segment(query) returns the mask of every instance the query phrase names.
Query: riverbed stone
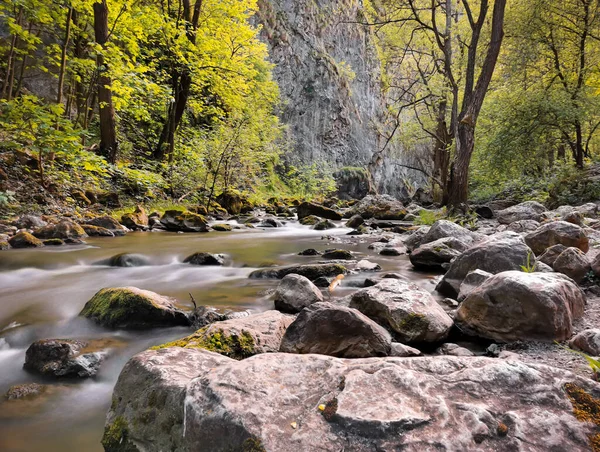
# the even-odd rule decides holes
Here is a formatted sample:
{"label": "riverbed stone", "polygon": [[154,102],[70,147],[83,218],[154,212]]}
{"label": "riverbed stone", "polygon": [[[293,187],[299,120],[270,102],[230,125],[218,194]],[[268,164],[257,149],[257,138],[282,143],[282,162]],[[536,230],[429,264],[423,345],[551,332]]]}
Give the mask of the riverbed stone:
{"label": "riverbed stone", "polygon": [[342,359],[323,355],[261,354],[239,362],[203,350],[169,349],[143,352],[130,360],[121,373],[113,394],[113,404],[108,415],[103,442],[106,452],[161,451],[194,451],[200,445],[207,451],[268,451],[287,452],[310,451],[336,452],[343,451],[364,452],[393,450],[424,451],[434,450],[495,452],[500,451],[588,451],[594,426],[576,419],[573,403],[579,410],[583,405],[576,400],[596,399],[600,394],[600,384],[567,371],[543,365],[482,357],[435,356],[412,358],[393,358]]}
{"label": "riverbed stone", "polygon": [[20,216],[19,218],[12,223],[16,228],[21,229],[36,229],[41,228],[48,225],[48,222],[41,218],[41,216],[29,214],[25,214]]}
{"label": "riverbed stone", "polygon": [[237,359],[243,359],[256,354],[277,352],[280,348],[282,339],[286,330],[294,320],[294,316],[285,314],[275,310],[271,310],[258,314],[215,322],[184,338],[158,346],[157,348],[179,347],[197,349],[201,348],[219,353]]}
{"label": "riverbed stone", "polygon": [[351,208],[346,214],[349,218],[355,215],[359,215],[364,219],[368,219],[373,218],[383,220],[403,220],[407,213],[406,210],[401,202],[389,195],[369,195],[365,197]]}
{"label": "riverbed stone", "polygon": [[325,219],[337,221],[341,220],[342,218],[341,214],[327,207],[317,204],[309,202],[303,202],[297,207],[297,211],[298,219],[300,220],[306,217],[312,216],[316,216]]}
{"label": "riverbed stone", "polygon": [[298,253],[298,255],[305,256],[317,256],[322,254],[322,253],[312,248],[308,248]]}
{"label": "riverbed stone", "polygon": [[179,210],[166,210],[160,221],[166,230],[178,232],[208,232],[208,224],[204,216],[190,212]]}
{"label": "riverbed stone", "polygon": [[406,246],[408,252],[411,252],[420,246],[424,238],[427,234],[430,228],[429,226],[422,226],[412,232],[404,241],[404,245]]}
{"label": "riverbed stone", "polygon": [[171,299],[153,292],[133,287],[123,287],[119,288],[104,288],[97,292],[85,305],[79,315],[88,318],[101,325],[110,328],[138,329],[184,325],[190,325],[190,319],[186,313],[175,307],[175,302]]}
{"label": "riverbed stone", "polygon": [[557,244],[561,244],[567,247],[575,247],[587,253],[589,249],[589,240],[582,228],[574,224],[563,221],[547,222],[536,230],[525,237],[525,241],[535,254],[537,256],[541,255],[550,247]]}
{"label": "riverbed stone", "polygon": [[494,274],[511,270],[521,270],[522,266],[535,265],[535,257],[521,236],[513,232],[503,232],[490,236],[484,240],[474,245],[450,263],[450,267],[436,288],[440,293],[453,298],[457,296],[464,278],[472,271],[479,269]]}
{"label": "riverbed stone", "polygon": [[447,337],[453,324],[452,320],[429,293],[415,285],[396,279],[385,279],[374,286],[360,290],[352,295],[349,306],[358,310],[381,325],[391,329],[400,342],[407,343],[434,342],[443,340]]}
{"label": "riverbed stone", "polygon": [[453,343],[446,343],[436,349],[435,353],[440,355],[461,356],[475,356],[473,352],[466,348]]}
{"label": "riverbed stone", "polygon": [[282,340],[280,350],[281,352],[306,354],[311,353],[348,358],[361,358],[375,356],[386,356],[390,354],[391,344],[391,336],[385,329],[357,310],[327,302],[320,302],[311,305],[302,310],[294,322],[290,324]]}
{"label": "riverbed stone", "polygon": [[275,292],[274,299],[275,308],[282,312],[294,314],[315,303],[323,301],[323,296],[320,290],[307,278],[303,276],[295,274],[287,274],[280,282]]}
{"label": "riverbed stone", "polygon": [[347,260],[352,260],[355,258],[354,257],[350,251],[342,249],[329,249],[331,250],[326,250],[322,255],[322,257],[326,259]]}
{"label": "riverbed stone", "polygon": [[337,226],[331,221],[327,219],[323,219],[325,220],[321,220],[317,223],[312,226],[312,229],[320,231],[323,230],[335,229]]}
{"label": "riverbed stone", "polygon": [[591,269],[590,263],[586,255],[579,248],[570,247],[561,253],[555,261],[553,267],[554,271],[561,273],[571,278],[577,283],[581,283],[581,282]]}
{"label": "riverbed stone", "polygon": [[457,311],[455,320],[458,327],[469,334],[501,342],[524,340],[559,341],[567,339],[571,336],[573,321],[582,317],[586,301],[585,296],[581,290],[570,278],[558,273],[530,273],[518,271],[507,271],[493,276],[471,292],[460,305]]}
{"label": "riverbed stone", "polygon": [[50,377],[81,378],[87,378],[95,376],[99,369],[101,363],[105,357],[105,353],[97,351],[85,352],[90,345],[87,341],[68,339],[46,339],[36,341],[27,349],[26,354],[24,368],[29,371]]}
{"label": "riverbed stone", "polygon": [[596,357],[600,356],[600,331],[599,327],[594,329],[589,329],[582,331],[576,335],[569,341],[569,345],[584,352]]}
{"label": "riverbed stone", "polygon": [[546,207],[535,201],[528,201],[520,204],[496,211],[496,216],[499,223],[507,225],[522,220],[532,220],[540,222],[542,218],[542,214],[547,211]]}
{"label": "riverbed stone", "polygon": [[35,383],[25,383],[11,386],[5,395],[6,399],[9,400],[28,399],[36,397],[42,394],[47,390],[48,386],[46,385]]}
{"label": "riverbed stone", "polygon": [[53,238],[66,239],[79,239],[87,237],[87,235],[83,229],[77,224],[68,220],[64,220],[56,224],[51,224],[35,230],[33,234],[40,239],[49,239]]}
{"label": "riverbed stone", "polygon": [[424,243],[410,253],[409,258],[414,267],[420,269],[441,269],[443,264],[451,262],[455,258],[459,256],[469,248],[469,245],[460,239],[453,237],[444,237],[431,242]]}
{"label": "riverbed stone", "polygon": [[141,254],[129,253],[121,253],[109,258],[106,262],[108,266],[115,267],[135,267],[146,266],[150,265],[150,260],[145,256]]}
{"label": "riverbed stone", "polygon": [[519,220],[509,224],[506,228],[507,231],[515,232],[521,234],[526,234],[534,231],[539,228],[540,224],[538,221],[532,220]]}
{"label": "riverbed stone", "polygon": [[461,284],[458,296],[458,301],[463,301],[474,289],[478,287],[486,281],[493,275],[491,273],[478,269],[473,271],[469,272]]}
{"label": "riverbed stone", "polygon": [[8,242],[12,248],[33,248],[45,246],[42,241],[31,234],[25,231],[16,234],[9,239]]}
{"label": "riverbed stone", "polygon": [[355,229],[363,224],[364,224],[364,220],[362,216],[361,216],[357,214],[351,217],[345,224],[346,227],[350,228]]}
{"label": "riverbed stone", "polygon": [[451,237],[456,239],[468,246],[480,238],[478,235],[455,223],[447,220],[438,220],[432,225],[419,244],[421,245],[436,241],[440,239]]}
{"label": "riverbed stone", "polygon": [[135,212],[124,214],[121,218],[121,223],[126,227],[132,230],[142,230],[147,228],[149,220],[145,210],[143,207],[138,205],[134,211]]}
{"label": "riverbed stone", "polygon": [[567,248],[567,247],[561,244],[556,244],[546,249],[543,254],[540,255],[537,260],[551,267],[553,267],[556,260]]}
{"label": "riverbed stone", "polygon": [[337,263],[328,263],[324,264],[313,264],[293,265],[282,267],[277,267],[265,268],[253,271],[249,276],[250,279],[281,279],[287,275],[292,273],[307,277],[309,280],[313,281],[320,277],[334,277],[340,274],[346,274],[348,271],[345,266]]}
{"label": "riverbed stone", "polygon": [[197,252],[185,258],[183,262],[188,263],[192,265],[209,266],[223,266],[225,263],[225,255],[221,254],[215,254],[203,252]]}
{"label": "riverbed stone", "polygon": [[108,230],[112,232],[114,236],[122,236],[126,234],[127,230],[117,220],[110,216],[107,215],[94,218],[86,222],[86,224],[103,228]]}
{"label": "riverbed stone", "polygon": [[82,224],[80,225],[87,235],[91,237],[113,237],[116,235],[108,229],[102,227],[86,224]]}

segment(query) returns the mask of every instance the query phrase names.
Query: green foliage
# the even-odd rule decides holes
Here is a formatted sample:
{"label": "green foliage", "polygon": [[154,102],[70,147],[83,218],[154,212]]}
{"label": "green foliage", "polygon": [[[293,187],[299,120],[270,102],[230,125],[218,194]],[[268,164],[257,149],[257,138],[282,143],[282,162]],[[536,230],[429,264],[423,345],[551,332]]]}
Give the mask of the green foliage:
{"label": "green foliage", "polygon": [[570,347],[563,346],[557,342],[555,342],[558,346],[568,351],[579,355],[585,358],[596,379],[600,374],[600,361],[594,358],[583,352],[569,348]]}
{"label": "green foliage", "polygon": [[445,218],[445,210],[439,211],[434,211],[423,209],[418,212],[418,217],[414,220],[414,224],[419,225],[425,225],[430,226],[439,220]]}
{"label": "green foliage", "polygon": [[[535,271],[536,262],[535,261],[535,257],[531,251],[529,251],[527,255],[527,260],[525,265],[520,266],[521,270],[526,273],[534,273]],[[531,259],[533,255],[533,263]]]}

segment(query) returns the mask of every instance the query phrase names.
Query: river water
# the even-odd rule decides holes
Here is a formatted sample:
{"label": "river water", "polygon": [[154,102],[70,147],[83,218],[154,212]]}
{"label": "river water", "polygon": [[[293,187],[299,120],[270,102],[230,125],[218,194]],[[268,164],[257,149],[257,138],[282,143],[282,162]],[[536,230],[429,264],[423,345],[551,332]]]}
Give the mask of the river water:
{"label": "river water", "polygon": [[[182,234],[162,232],[138,232],[115,238],[89,238],[86,245],[0,251],[0,394],[5,393],[11,385],[34,382],[51,385],[43,396],[30,400],[0,401],[0,452],[29,452],[102,451],[101,440],[106,412],[110,405],[112,389],[123,366],[131,356],[152,346],[191,334],[188,328],[173,328],[131,332],[107,330],[77,316],[84,305],[100,288],[134,286],[176,298],[183,309],[191,309],[190,292],[198,303],[225,309],[261,311],[273,308],[269,294],[278,281],[247,279],[248,273],[262,266],[317,262],[321,258],[296,255],[303,249],[344,248],[381,265],[384,271],[400,272],[429,291],[433,290],[434,278],[412,271],[407,256],[383,257],[368,249],[369,238],[349,243],[336,243],[350,230],[342,227],[324,232],[314,230],[291,221],[285,227],[274,229],[251,229],[201,234]],[[22,369],[26,350],[34,340],[49,338],[102,339],[113,349],[96,378],[80,381],[51,381],[29,373]],[[181,263],[185,257],[197,251],[228,254],[232,264],[224,267],[200,267]],[[131,268],[113,268],[96,263],[123,252],[143,254],[153,265]],[[342,296],[356,289],[350,287],[370,275],[365,273],[347,279],[335,296]]]}

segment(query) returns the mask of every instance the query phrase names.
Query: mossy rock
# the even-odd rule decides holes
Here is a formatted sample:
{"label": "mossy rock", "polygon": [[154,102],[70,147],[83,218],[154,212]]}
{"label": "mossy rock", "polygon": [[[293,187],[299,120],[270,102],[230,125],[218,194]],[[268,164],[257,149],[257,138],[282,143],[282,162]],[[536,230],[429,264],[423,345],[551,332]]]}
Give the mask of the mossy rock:
{"label": "mossy rock", "polygon": [[320,221],[313,226],[312,229],[320,231],[323,230],[333,229],[337,227],[332,221],[326,219]]}
{"label": "mossy rock", "polygon": [[59,222],[58,224],[51,224],[38,229],[33,232],[35,236],[40,239],[51,239],[55,238],[62,239],[79,239],[87,237],[87,235],[81,226],[76,223],[67,220]]}
{"label": "mossy rock", "polygon": [[224,232],[229,232],[233,229],[231,225],[227,224],[215,224],[210,227],[215,231]]}
{"label": "mossy rock", "polygon": [[123,288],[105,288],[96,293],[86,304],[79,315],[88,318],[101,325],[110,328],[144,329],[165,326],[190,325],[190,319],[185,313],[174,306],[174,302],[170,299],[150,291],[143,290],[133,287],[125,287]]}
{"label": "mossy rock", "polygon": [[5,250],[6,250],[10,249],[10,245],[9,245],[8,241],[0,241],[0,251]]}
{"label": "mossy rock", "polygon": [[214,352],[239,360],[249,357],[255,354],[255,342],[254,338],[250,333],[243,331],[237,334],[218,329],[213,328],[209,325],[182,339],[170,342],[153,348],[157,349],[173,347],[192,348],[203,349]]}
{"label": "mossy rock", "polygon": [[137,452],[140,450],[131,444],[128,439],[129,429],[126,419],[122,416],[118,416],[113,421],[106,424],[103,437],[101,442],[104,448],[105,452]]}
{"label": "mossy rock", "polygon": [[299,223],[303,225],[314,225],[320,222],[322,218],[312,215],[299,219]]}
{"label": "mossy rock", "polygon": [[27,232],[20,232],[9,239],[8,242],[13,248],[31,248],[40,247],[44,246],[43,242],[31,234]]}
{"label": "mossy rock", "polygon": [[167,230],[171,231],[194,232],[207,232],[207,222],[204,216],[190,212],[186,212],[179,210],[167,210],[161,219],[161,223]]}
{"label": "mossy rock", "polygon": [[53,239],[48,239],[43,241],[43,244],[46,246],[60,246],[65,244],[65,243],[62,239],[56,238],[51,238]]}

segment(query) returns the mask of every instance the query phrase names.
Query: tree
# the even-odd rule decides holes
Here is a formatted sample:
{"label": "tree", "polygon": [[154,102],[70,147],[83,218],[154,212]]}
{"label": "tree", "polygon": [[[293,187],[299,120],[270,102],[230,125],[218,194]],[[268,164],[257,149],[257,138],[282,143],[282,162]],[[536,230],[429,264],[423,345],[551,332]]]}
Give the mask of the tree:
{"label": "tree", "polygon": [[109,38],[108,17],[108,8],[106,0],[101,0],[93,4],[94,18],[94,30],[96,43],[101,47],[97,51],[96,61],[98,74],[97,79],[97,93],[99,108],[100,130],[100,149],[110,163],[116,163],[118,151],[118,145],[116,132],[115,115],[115,110],[113,104],[111,85],[111,80],[103,53]]}
{"label": "tree", "polygon": [[[408,105],[422,104],[426,106],[428,115],[433,119],[434,127],[427,125],[423,127],[434,140],[436,149],[435,155],[437,180],[442,179],[445,187],[443,202],[453,208],[459,208],[466,204],[468,196],[469,169],[474,147],[477,121],[495,69],[504,35],[504,19],[506,0],[495,0],[492,8],[488,0],[479,0],[476,10],[469,0],[461,0],[456,3],[451,0],[388,0],[376,4],[375,11],[386,6],[391,8],[384,16],[370,23],[375,26],[392,26],[392,33],[400,31],[405,36],[411,36],[403,50],[403,60],[409,60],[418,73],[417,82],[403,94],[410,93]],[[425,95],[417,102],[414,86]],[[482,37],[489,27],[489,39],[485,42]],[[454,141],[454,151],[451,158],[448,151]],[[442,76],[443,82],[438,84],[434,78]],[[404,94],[399,101],[406,102],[407,98]],[[491,12],[491,24],[487,27]],[[421,123],[418,112],[415,117]],[[399,70],[401,74],[404,63]]]}

